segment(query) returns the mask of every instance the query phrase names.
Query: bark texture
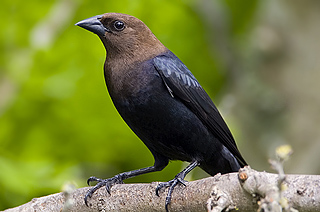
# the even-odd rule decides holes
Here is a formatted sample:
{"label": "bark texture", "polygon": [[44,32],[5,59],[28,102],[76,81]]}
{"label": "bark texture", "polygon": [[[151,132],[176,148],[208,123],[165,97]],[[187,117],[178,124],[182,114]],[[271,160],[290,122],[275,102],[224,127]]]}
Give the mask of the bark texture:
{"label": "bark texture", "polygon": [[[245,167],[237,173],[233,173],[211,177],[190,182],[185,186],[179,186],[175,189],[169,209],[171,212],[178,211],[230,211],[234,210],[241,211],[256,211],[263,204],[272,209],[274,206],[286,208],[284,202],[291,207],[288,211],[300,210],[298,211],[320,211],[320,175],[287,175],[282,190],[283,198],[277,198],[280,196],[278,186],[279,175],[264,172],[260,172],[253,170],[249,167]],[[159,198],[155,194],[155,190],[159,182],[154,182],[150,184],[124,184],[112,186],[111,195],[107,194],[106,189],[99,189],[89,201],[89,207],[85,206],[83,198],[89,188],[83,188],[71,190],[38,198],[18,207],[6,210],[4,212],[24,212],[35,211],[39,212],[64,211],[77,212],[116,211],[164,211],[164,207],[166,191],[162,190]]]}

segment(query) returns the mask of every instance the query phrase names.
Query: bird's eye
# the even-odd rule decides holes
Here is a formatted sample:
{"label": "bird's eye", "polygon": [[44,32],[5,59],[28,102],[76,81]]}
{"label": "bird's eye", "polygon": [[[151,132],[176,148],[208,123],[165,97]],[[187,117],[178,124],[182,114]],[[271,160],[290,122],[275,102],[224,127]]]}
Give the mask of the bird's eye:
{"label": "bird's eye", "polygon": [[125,28],[125,24],[121,21],[115,21],[114,24],[114,28],[119,31],[123,30]]}

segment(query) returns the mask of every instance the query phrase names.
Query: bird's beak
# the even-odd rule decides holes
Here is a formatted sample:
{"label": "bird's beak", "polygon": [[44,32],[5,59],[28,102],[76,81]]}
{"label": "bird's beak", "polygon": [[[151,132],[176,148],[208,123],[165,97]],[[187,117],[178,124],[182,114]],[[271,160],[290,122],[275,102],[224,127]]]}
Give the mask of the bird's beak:
{"label": "bird's beak", "polygon": [[93,17],[80,21],[74,25],[76,25],[79,26],[96,34],[99,36],[105,36],[105,32],[109,32],[110,30],[103,25],[100,21],[102,19],[103,15],[98,15]]}

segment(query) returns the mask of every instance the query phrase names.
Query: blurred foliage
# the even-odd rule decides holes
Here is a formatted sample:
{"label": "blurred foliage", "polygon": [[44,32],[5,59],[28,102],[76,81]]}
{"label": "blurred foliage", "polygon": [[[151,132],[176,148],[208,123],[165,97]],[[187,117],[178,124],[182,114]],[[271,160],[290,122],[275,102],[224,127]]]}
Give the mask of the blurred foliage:
{"label": "blurred foliage", "polygon": [[[249,30],[258,4],[258,0],[243,1],[169,0],[102,1],[74,0],[44,1],[36,0],[25,2],[18,0],[2,0],[0,11],[1,22],[0,43],[1,52],[0,61],[0,209],[16,206],[31,200],[32,198],[58,192],[66,181],[74,181],[80,187],[85,186],[86,179],[92,175],[104,178],[110,177],[121,172],[153,165],[153,158],[148,150],[126,125],[116,111],[106,91],[102,68],[105,58],[105,51],[98,37],[74,25],[77,21],[106,12],[120,12],[136,16],[145,22],[162,42],[185,62],[215,101],[220,102],[218,98],[228,85],[226,80],[230,74],[227,65],[219,55],[221,46],[216,47],[212,41],[221,44],[214,34],[218,28],[211,27],[211,18],[202,9],[220,8],[215,21],[216,25],[223,24],[231,32],[225,43],[233,43]],[[161,172],[139,176],[126,182],[137,182],[166,181],[172,179],[185,165],[180,162],[173,162]],[[206,175],[198,169],[191,178],[196,179]],[[236,131],[236,126],[229,122],[232,129]]]}

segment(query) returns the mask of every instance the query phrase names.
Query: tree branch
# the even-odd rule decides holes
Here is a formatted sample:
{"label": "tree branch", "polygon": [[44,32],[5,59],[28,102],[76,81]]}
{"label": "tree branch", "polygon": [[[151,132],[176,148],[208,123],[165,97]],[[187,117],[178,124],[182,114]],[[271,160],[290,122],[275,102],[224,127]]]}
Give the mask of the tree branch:
{"label": "tree branch", "polygon": [[[274,203],[276,200],[271,198],[275,191],[274,189],[278,184],[278,175],[264,172],[258,172],[247,166],[236,173],[225,174],[194,181],[187,183],[187,186],[177,186],[173,194],[171,203],[169,207],[170,212],[177,211],[218,211],[236,209],[239,211],[257,211],[259,203],[264,202]],[[122,184],[113,186],[111,190],[111,195],[107,194],[106,189],[100,189],[94,193],[93,197],[89,201],[89,207],[85,206],[83,198],[89,188],[82,188],[70,191],[66,191],[39,198],[35,198],[31,201],[18,207],[6,210],[4,212],[14,212],[35,211],[39,212],[46,211],[90,212],[103,211],[164,211],[164,207],[166,191],[162,190],[159,198],[155,194],[155,189],[159,183],[155,182],[150,184]],[[283,191],[282,195],[292,207],[300,211],[320,211],[320,175],[287,175],[285,183],[287,189]]]}

